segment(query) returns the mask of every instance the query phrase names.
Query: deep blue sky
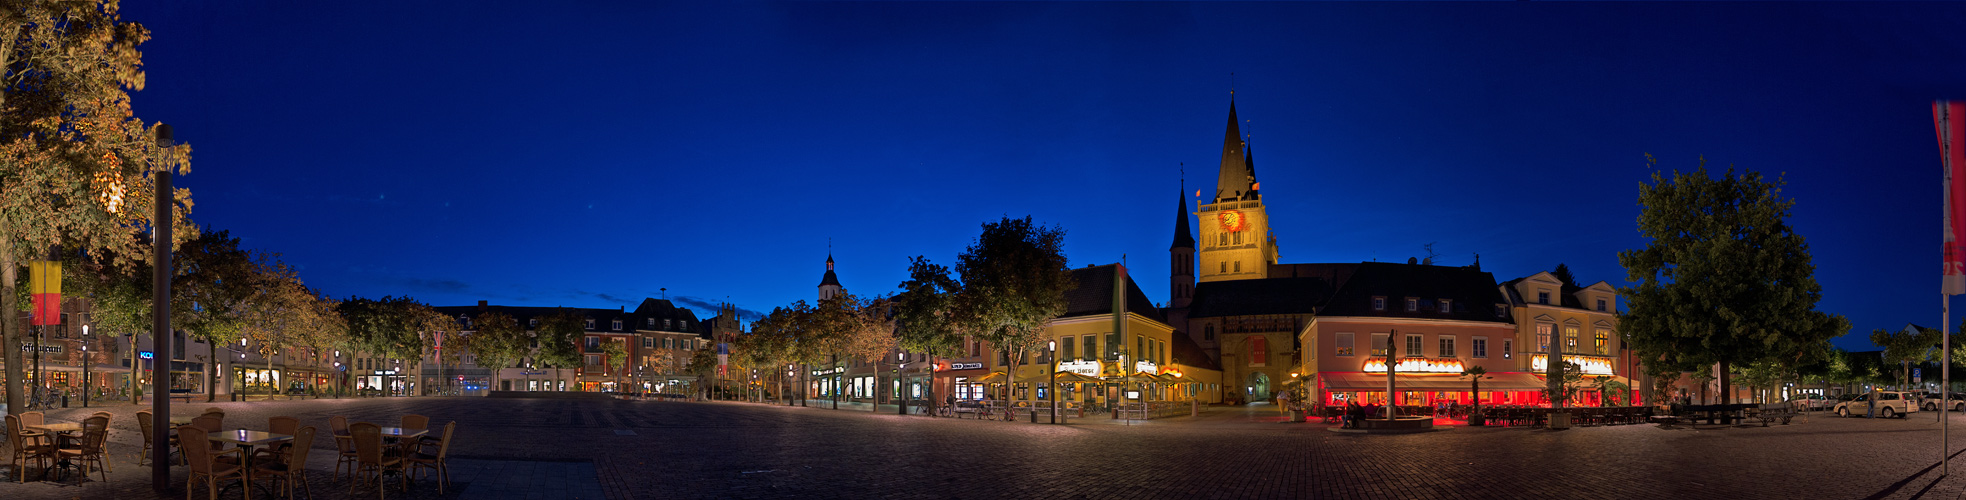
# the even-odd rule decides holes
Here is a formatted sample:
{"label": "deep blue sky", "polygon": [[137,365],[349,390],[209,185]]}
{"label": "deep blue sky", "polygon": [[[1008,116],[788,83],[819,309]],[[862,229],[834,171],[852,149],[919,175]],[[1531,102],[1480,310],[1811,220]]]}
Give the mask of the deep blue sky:
{"label": "deep blue sky", "polygon": [[1127,260],[1151,297],[1164,301],[1173,214],[1185,164],[1188,190],[1213,188],[1230,97],[1231,73],[1284,262],[1405,261],[1433,241],[1444,265],[1468,264],[1474,254],[1502,281],[1567,263],[1583,282],[1625,283],[1615,252],[1637,246],[1635,196],[1651,152],[1665,169],[1692,169],[1700,159],[1785,176],[1796,207],[1790,223],[1811,242],[1826,311],[1851,317],[1856,332],[1838,345],[1866,349],[1869,330],[1939,322],[1940,171],[1929,101],[1966,94],[1966,8],[1957,4],[1141,3],[830,3],[252,2],[125,2],[125,18],[146,24],[148,87],[134,96],[138,116],[170,123],[193,148],[194,219],[301,266],[304,280],[334,297],[409,295],[429,303],[629,307],[664,288],[706,317],[711,303],[728,300],[754,312],[815,296],[830,238],[841,281],[856,294],[893,292],[913,254],[949,264],[986,221],[1027,215],[1063,227],[1073,267]]}

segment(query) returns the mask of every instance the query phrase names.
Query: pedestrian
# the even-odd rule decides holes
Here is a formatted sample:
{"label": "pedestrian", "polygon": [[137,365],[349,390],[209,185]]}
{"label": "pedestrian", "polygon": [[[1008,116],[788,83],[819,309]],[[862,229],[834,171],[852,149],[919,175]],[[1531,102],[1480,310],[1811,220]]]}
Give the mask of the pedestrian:
{"label": "pedestrian", "polygon": [[1275,397],[1275,403],[1281,413],[1288,414],[1291,400],[1290,393],[1286,391],[1287,392],[1278,392]]}
{"label": "pedestrian", "polygon": [[1348,400],[1344,409],[1341,428],[1357,428],[1357,420],[1363,415],[1363,409],[1356,401]]}

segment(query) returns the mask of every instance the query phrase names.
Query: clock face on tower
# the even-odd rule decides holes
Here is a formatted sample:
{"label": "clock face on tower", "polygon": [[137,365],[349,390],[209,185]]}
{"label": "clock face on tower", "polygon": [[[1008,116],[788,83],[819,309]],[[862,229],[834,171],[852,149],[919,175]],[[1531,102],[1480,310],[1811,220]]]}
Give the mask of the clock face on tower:
{"label": "clock face on tower", "polygon": [[1242,212],[1235,210],[1227,210],[1219,213],[1219,219],[1222,229],[1228,232],[1239,232],[1244,229],[1247,221],[1245,216]]}

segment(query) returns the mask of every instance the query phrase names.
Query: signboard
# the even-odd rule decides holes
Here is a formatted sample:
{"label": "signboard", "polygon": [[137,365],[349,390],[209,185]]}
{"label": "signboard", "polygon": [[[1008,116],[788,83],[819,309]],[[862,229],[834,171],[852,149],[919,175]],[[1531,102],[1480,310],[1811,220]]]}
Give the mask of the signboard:
{"label": "signboard", "polygon": [[1095,360],[1077,360],[1073,361],[1063,362],[1058,365],[1059,370],[1094,377],[1099,377],[1102,366],[1100,362]]}
{"label": "signboard", "polygon": [[821,376],[828,375],[841,372],[844,368],[837,367],[824,370],[816,370],[811,372],[811,375],[816,376]]}
{"label": "signboard", "polygon": [[153,359],[155,354],[151,351],[141,351],[138,353],[140,359]]}
{"label": "signboard", "polygon": [[1913,367],[1912,372],[1912,379],[1913,383],[1922,383],[1922,368]]}
{"label": "signboard", "polygon": [[1143,360],[1136,363],[1135,368],[1136,371],[1147,373],[1157,373],[1158,369],[1158,365],[1150,361]]}
{"label": "signboard", "polygon": [[[1564,362],[1574,363],[1581,367],[1581,372],[1585,374],[1600,375],[1615,375],[1614,369],[1610,359],[1566,354],[1563,358]],[[1547,354],[1535,354],[1532,358],[1531,372],[1547,372]],[[1406,371],[1402,364],[1401,371]]]}
{"label": "signboard", "polygon": [[983,368],[983,363],[949,363],[949,369],[954,370],[958,370],[979,369]]}
{"label": "signboard", "polygon": [[[1397,371],[1403,373],[1461,373],[1464,368],[1463,364],[1459,359],[1449,358],[1404,357],[1397,361]],[[1374,373],[1383,373],[1387,371],[1386,360],[1382,357],[1374,357],[1366,360],[1360,371]]]}

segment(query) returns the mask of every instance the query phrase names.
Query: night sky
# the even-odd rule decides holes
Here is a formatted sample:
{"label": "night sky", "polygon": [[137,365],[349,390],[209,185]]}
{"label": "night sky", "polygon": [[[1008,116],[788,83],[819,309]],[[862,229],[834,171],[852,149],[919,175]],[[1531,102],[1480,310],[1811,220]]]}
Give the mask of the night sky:
{"label": "night sky", "polygon": [[1939,323],[1940,167],[1929,101],[1966,98],[1966,9],[1958,4],[921,3],[521,2],[139,2],[125,2],[124,15],[154,32],[143,47],[149,86],[134,96],[138,116],[171,124],[194,149],[192,173],[177,181],[194,192],[194,220],[297,263],[307,283],[334,297],[408,295],[435,305],[629,306],[663,293],[705,316],[726,299],[753,313],[815,296],[830,246],[843,284],[858,295],[895,292],[911,255],[949,264],[986,221],[1027,215],[1064,228],[1072,267],[1126,260],[1152,299],[1164,301],[1175,201],[1197,189],[1213,190],[1232,87],[1284,262],[1406,261],[1432,242],[1444,266],[1480,262],[1501,281],[1568,264],[1582,282],[1626,283],[1615,252],[1638,247],[1636,195],[1652,153],[1664,169],[1737,166],[1787,178],[1795,229],[1809,241],[1824,294],[1819,309],[1851,317],[1855,330],[1837,344],[1863,350],[1870,329]]}

